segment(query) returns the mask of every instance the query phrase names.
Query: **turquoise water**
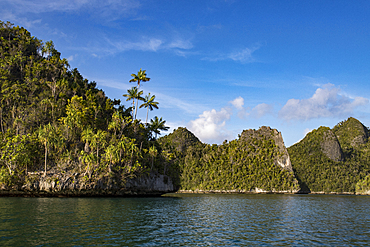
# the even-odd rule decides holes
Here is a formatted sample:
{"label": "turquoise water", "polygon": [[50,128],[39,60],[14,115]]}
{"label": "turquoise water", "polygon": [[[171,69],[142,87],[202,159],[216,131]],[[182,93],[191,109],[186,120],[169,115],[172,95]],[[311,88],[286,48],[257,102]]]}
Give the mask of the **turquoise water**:
{"label": "turquoise water", "polygon": [[0,246],[164,246],[304,246],[359,246],[370,245],[370,196],[306,195],[204,195],[174,194],[170,196],[154,198],[0,198]]}

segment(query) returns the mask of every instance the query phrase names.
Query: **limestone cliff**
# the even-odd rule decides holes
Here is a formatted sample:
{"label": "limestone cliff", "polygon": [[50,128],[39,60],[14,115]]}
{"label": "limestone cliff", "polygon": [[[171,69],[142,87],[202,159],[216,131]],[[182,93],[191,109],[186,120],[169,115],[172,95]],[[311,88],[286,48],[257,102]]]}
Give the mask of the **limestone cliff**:
{"label": "limestone cliff", "polygon": [[332,129],[322,126],[308,133],[304,139],[288,148],[295,174],[300,183],[302,189],[307,192],[324,193],[368,193],[370,187],[368,181],[364,178],[370,174],[370,165],[369,161],[370,153],[369,130],[361,122],[354,118],[350,118],[338,124]]}
{"label": "limestone cliff", "polygon": [[49,173],[45,178],[41,172],[40,174],[30,174],[27,181],[24,184],[9,188],[3,186],[0,191],[0,195],[17,196],[128,196],[139,195],[143,196],[158,195],[174,191],[175,189],[171,179],[167,176],[153,173],[134,178],[128,179],[123,182],[118,182],[118,179],[104,177],[93,181],[87,181],[80,173]]}
{"label": "limestone cliff", "polygon": [[349,118],[345,121],[338,123],[333,129],[334,134],[336,135],[342,147],[343,148],[348,149],[353,148],[357,148],[362,144],[366,144],[370,138],[370,134],[368,128],[363,125],[360,121],[356,119],[351,117],[352,118]]}
{"label": "limestone cliff", "polygon": [[323,139],[321,143],[321,149],[323,153],[327,155],[327,157],[334,161],[344,161],[344,158],[342,150],[338,140],[334,133],[333,134],[332,130],[328,129],[327,131],[323,132]]}
{"label": "limestone cliff", "polygon": [[254,138],[259,139],[263,138],[268,139],[272,139],[275,143],[280,154],[279,156],[275,157],[274,156],[275,164],[278,165],[287,170],[293,172],[293,171],[288,151],[284,143],[281,132],[275,129],[271,129],[271,128],[266,126],[262,126],[257,130],[250,129],[248,130],[244,130],[241,135],[240,140],[247,142],[249,142]]}

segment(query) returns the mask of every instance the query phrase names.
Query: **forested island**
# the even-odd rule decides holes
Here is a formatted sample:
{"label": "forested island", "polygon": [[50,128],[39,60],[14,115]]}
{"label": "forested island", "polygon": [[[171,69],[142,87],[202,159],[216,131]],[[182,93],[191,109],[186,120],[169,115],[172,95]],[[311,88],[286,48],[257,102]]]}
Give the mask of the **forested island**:
{"label": "forested island", "polygon": [[[86,80],[76,68],[71,69],[67,60],[56,50],[52,41],[43,42],[32,35],[25,29],[0,20],[0,195],[45,196],[105,196],[159,195],[168,192],[229,193],[331,193],[370,194],[370,130],[356,119],[350,118],[332,128],[322,127],[309,133],[303,140],[286,149],[280,131],[264,126],[257,130],[244,130],[237,139],[218,145],[204,144],[186,128],[178,128],[168,135],[158,138],[158,134],[169,129],[164,119],[153,115],[152,111],[161,105],[150,92],[145,94],[140,88],[140,83],[151,83],[146,71],[141,69],[131,75],[133,87],[122,93],[128,106],[123,105],[120,99],[109,99],[102,90],[98,89],[95,82]],[[136,117],[139,110],[147,112],[145,121]]]}

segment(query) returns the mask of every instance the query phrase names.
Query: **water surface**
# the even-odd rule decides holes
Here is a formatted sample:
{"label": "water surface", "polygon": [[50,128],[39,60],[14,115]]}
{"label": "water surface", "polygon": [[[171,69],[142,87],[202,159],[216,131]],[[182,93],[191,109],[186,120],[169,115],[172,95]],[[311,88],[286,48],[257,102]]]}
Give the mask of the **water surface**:
{"label": "water surface", "polygon": [[245,246],[249,245],[270,246],[359,246],[370,245],[370,196],[313,195],[238,195],[186,194],[173,194],[165,197],[146,198],[0,198],[0,246],[7,246],[126,246]]}

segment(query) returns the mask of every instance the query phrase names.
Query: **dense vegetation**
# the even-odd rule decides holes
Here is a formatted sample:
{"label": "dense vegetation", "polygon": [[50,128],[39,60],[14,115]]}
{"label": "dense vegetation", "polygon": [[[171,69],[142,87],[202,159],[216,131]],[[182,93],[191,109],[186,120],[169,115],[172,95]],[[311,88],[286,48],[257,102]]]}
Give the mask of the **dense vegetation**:
{"label": "dense vegetation", "polygon": [[[130,81],[137,84],[124,95],[128,101],[132,101],[132,107],[126,108],[120,104],[120,100],[112,100],[106,97],[103,91],[96,88],[96,83],[83,78],[77,69],[71,69],[66,59],[61,58],[61,53],[56,50],[52,41],[44,42],[34,37],[25,29],[0,21],[0,184],[11,186],[24,183],[33,174],[47,174],[73,172],[79,173],[85,181],[108,180],[124,182],[126,178],[151,172],[163,171],[160,160],[166,160],[159,153],[156,135],[167,128],[163,119],[156,117],[148,122],[148,112],[159,106],[152,94],[142,98],[143,93],[140,89],[140,82],[150,81],[144,69],[133,75]],[[147,118],[145,124],[136,118],[138,108],[147,108]],[[139,105],[139,100],[144,103]]]}
{"label": "dense vegetation", "polygon": [[[369,178],[365,176],[370,175],[370,152],[369,131],[361,122],[353,118],[349,119],[336,125],[332,130],[327,127],[322,127],[307,134],[305,138],[300,142],[288,148],[293,168],[303,190],[319,192],[361,192],[365,191]],[[324,137],[330,132],[333,132],[337,139],[341,153],[343,153],[343,160],[337,161],[329,158],[327,154],[323,152],[324,143],[328,140]]]}
{"label": "dense vegetation", "polygon": [[[32,36],[26,29],[0,21],[0,186],[17,187],[32,180],[57,174],[71,175],[91,184],[98,183],[124,185],[128,178],[150,174],[166,174],[171,178],[177,188],[184,190],[205,190],[212,191],[221,190],[252,191],[257,188],[267,191],[296,191],[300,188],[305,191],[344,192],[365,192],[370,190],[370,130],[352,117],[332,128],[322,127],[311,132],[300,142],[286,150],[281,137],[276,130],[265,127],[255,130],[246,130],[235,140],[218,145],[206,145],[185,128],[179,128],[169,135],[157,139],[157,135],[162,131],[168,130],[163,119],[156,117],[149,119],[149,112],[158,108],[159,103],[155,101],[155,95],[148,94],[143,97],[144,92],[140,88],[140,84],[150,82],[145,70],[140,69],[137,74],[132,74],[130,82],[137,84],[122,94],[130,105],[126,108],[119,100],[107,98],[103,91],[96,88],[96,83],[83,78],[76,68],[72,69],[66,59],[61,58],[61,53],[56,50],[52,41],[44,42]],[[145,108],[146,116],[145,122],[136,118],[138,109]],[[289,164],[289,154],[293,167]]]}
{"label": "dense vegetation", "polygon": [[281,154],[273,139],[256,131],[260,135],[250,138],[246,142],[243,133],[238,140],[234,140],[229,142],[225,141],[222,145],[207,145],[200,142],[194,135],[184,128],[179,128],[171,134],[159,139],[159,141],[166,152],[172,153],[172,165],[180,168],[180,176],[179,185],[182,190],[206,190],[210,191],[221,190],[253,191],[257,188],[268,191],[293,191],[299,189],[297,180],[294,178],[293,173],[277,165],[275,161]]}

